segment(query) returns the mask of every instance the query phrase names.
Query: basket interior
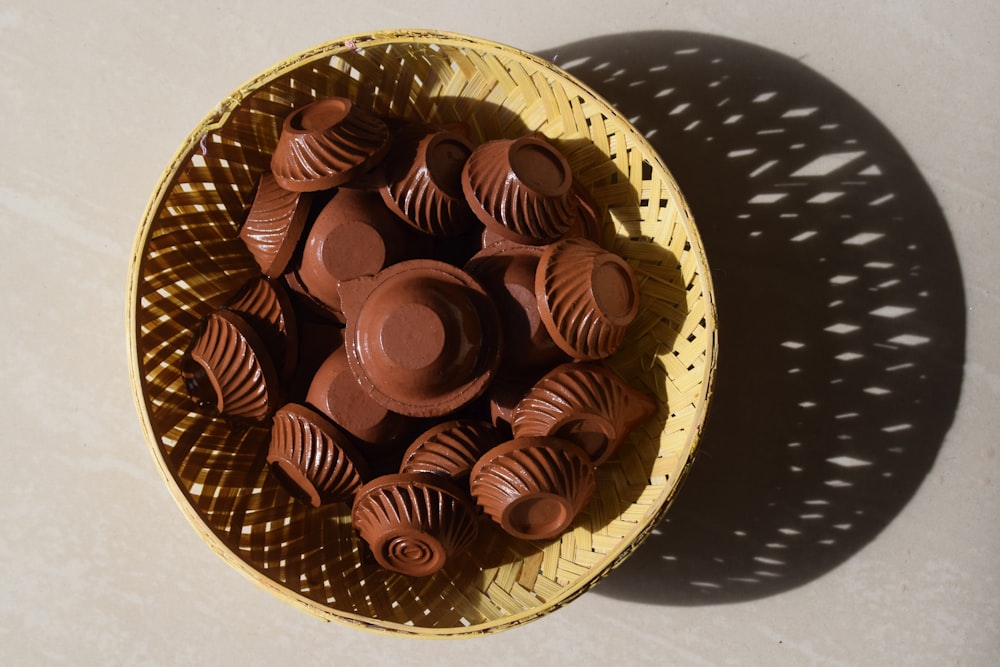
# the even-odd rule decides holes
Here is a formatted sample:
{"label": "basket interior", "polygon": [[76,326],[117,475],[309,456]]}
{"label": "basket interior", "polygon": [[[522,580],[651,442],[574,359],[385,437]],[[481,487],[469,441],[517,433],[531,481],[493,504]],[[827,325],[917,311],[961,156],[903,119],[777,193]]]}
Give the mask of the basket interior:
{"label": "basket interior", "polygon": [[[386,631],[437,637],[489,632],[529,620],[565,604],[594,584],[636,546],[662,516],[695,449],[708,398],[715,346],[714,312],[703,253],[686,205],[665,166],[633,128],[596,96],[554,67],[513,49],[453,35],[424,33],[366,35],[323,45],[261,75],[229,98],[194,132],[166,172],[150,204],[136,246],[130,295],[133,379],[149,444],[173,494],[196,528],[217,552],[262,586],[321,617]],[[566,154],[576,177],[590,190],[604,216],[607,245],[626,258],[640,282],[641,313],[611,363],[632,384],[658,398],[661,410],[598,470],[598,489],[591,503],[560,540],[536,543],[512,539],[483,519],[479,539],[469,554],[432,577],[414,580],[378,569],[350,525],[350,509],[345,503],[314,509],[294,501],[266,470],[267,428],[238,429],[193,410],[177,367],[198,319],[219,305],[258,270],[236,234],[259,175],[267,169],[285,115],[293,108],[336,94],[380,113],[441,123],[461,120],[469,124],[475,141],[540,131]]]}

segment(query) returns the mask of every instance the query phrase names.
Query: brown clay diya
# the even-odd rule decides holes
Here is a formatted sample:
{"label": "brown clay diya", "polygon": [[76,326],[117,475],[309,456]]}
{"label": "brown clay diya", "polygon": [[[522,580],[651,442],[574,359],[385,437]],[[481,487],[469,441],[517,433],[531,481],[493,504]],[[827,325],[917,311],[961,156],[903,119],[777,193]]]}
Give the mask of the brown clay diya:
{"label": "brown clay diya", "polygon": [[499,242],[478,252],[463,268],[481,284],[493,300],[501,314],[505,352],[499,371],[502,376],[522,376],[540,369],[546,369],[568,360],[564,351],[555,343],[541,319],[535,289],[535,278],[540,258],[543,253],[543,248],[508,242]]}
{"label": "brown clay diya", "polygon": [[456,236],[470,229],[476,220],[465,198],[461,182],[462,170],[473,150],[472,144],[461,135],[450,131],[411,126],[396,133],[390,153],[386,156],[385,182],[380,192],[387,206],[412,227],[424,233],[439,236]]}
{"label": "brown clay diya", "polygon": [[656,412],[657,405],[649,396],[631,387],[614,371],[601,362],[563,364],[548,373],[537,382],[518,403],[513,414],[511,425],[515,437],[538,436],[557,436],[573,442],[585,450],[595,466],[605,461],[614,453],[635,427],[644,422]]}
{"label": "brown clay diya", "polygon": [[487,422],[471,419],[460,419],[444,422],[431,428],[417,437],[404,454],[400,469],[401,473],[424,472],[446,475],[454,480],[466,481],[472,467],[481,455],[506,439],[500,431]]}
{"label": "brown clay diya", "polygon": [[577,214],[578,202],[572,188],[572,174],[566,158],[554,147],[538,135],[530,135],[511,140],[505,139],[486,142],[475,149],[463,168],[462,181],[466,198],[472,210],[485,226],[500,237],[526,244],[535,245],[548,243],[562,236],[569,228]]}
{"label": "brown clay diya", "polygon": [[267,459],[271,472],[293,497],[314,507],[341,501],[351,501],[355,493],[367,477],[367,463],[345,434],[324,416],[303,405],[289,403],[278,410],[274,416]]}
{"label": "brown clay diya", "polygon": [[261,176],[248,215],[240,230],[240,238],[254,257],[263,274],[272,278],[280,276],[285,270],[294,254],[306,226],[313,198],[311,193],[289,191],[279,186],[272,174],[266,173]]}
{"label": "brown clay diya", "polygon": [[378,477],[362,487],[354,500],[352,511],[352,524],[369,546],[376,561],[383,567],[391,571],[414,577],[428,576],[438,571],[472,544],[478,533],[477,512],[469,497],[443,476],[427,473],[400,473]]}
{"label": "brown clay diya", "polygon": [[181,362],[181,374],[191,397],[201,409],[214,411],[223,415],[259,422],[266,420],[278,406],[280,386],[276,368],[264,341],[244,318],[230,310],[216,310],[204,318]]}
{"label": "brown clay diya", "polygon": [[311,228],[305,242],[300,266],[296,275],[306,293],[321,304],[338,319],[343,320],[340,302],[339,285],[341,281],[374,274],[388,266],[417,252],[422,247],[413,241],[413,235],[385,205],[377,193],[341,188],[321,211]]}
{"label": "brown clay diya", "polygon": [[484,511],[509,534],[525,540],[553,539],[566,530],[593,495],[596,485],[594,469],[587,454],[575,444],[557,437],[525,437],[513,439],[486,452],[472,469],[470,477],[471,494]]}
{"label": "brown clay diya", "polygon": [[314,375],[306,396],[306,402],[327,416],[341,428],[365,444],[376,447],[390,446],[412,431],[411,419],[393,412],[371,398],[350,370],[346,349],[342,346],[334,350],[320,366]]}
{"label": "brown clay diya", "polygon": [[344,183],[373,166],[384,157],[390,145],[390,132],[385,122],[370,112],[357,106],[348,98],[334,97],[316,101],[293,111],[284,120],[278,143],[271,159],[271,170],[278,185],[291,191],[315,191],[328,189]]}
{"label": "brown clay diya", "polygon": [[497,310],[481,286],[464,271],[448,264],[432,260],[418,259],[398,263],[373,276],[345,282],[341,285],[342,304],[347,318],[345,342],[350,365],[357,378],[374,399],[389,409],[401,414],[418,417],[442,416],[465,405],[481,395],[495,374],[502,349],[501,323]]}
{"label": "brown clay diya", "polygon": [[[568,228],[559,238],[580,237],[585,238],[603,246],[604,240],[604,228],[599,207],[584,186],[574,178],[572,186],[573,195],[577,198],[576,214],[572,217]],[[496,243],[515,243],[508,237],[495,231],[494,226],[483,228],[480,239],[481,247],[485,249]]]}
{"label": "brown clay diya", "polygon": [[257,277],[248,281],[225,307],[241,315],[263,339],[279,372],[282,382],[287,382],[295,372],[297,366],[299,343],[297,319],[290,297],[282,282],[261,277]]}
{"label": "brown clay diya", "polygon": [[591,241],[581,238],[568,238],[549,245],[540,259],[536,276],[535,289],[541,318],[555,343],[568,354],[577,359],[600,359],[611,355],[620,346],[628,327],[639,312],[639,289],[631,267],[617,254],[605,250]]}

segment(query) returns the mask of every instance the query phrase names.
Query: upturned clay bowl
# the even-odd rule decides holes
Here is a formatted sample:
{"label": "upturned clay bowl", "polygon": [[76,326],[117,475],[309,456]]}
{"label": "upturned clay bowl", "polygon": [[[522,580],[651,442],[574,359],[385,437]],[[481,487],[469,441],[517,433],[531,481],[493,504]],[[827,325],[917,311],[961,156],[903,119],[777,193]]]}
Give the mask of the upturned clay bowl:
{"label": "upturned clay bowl", "polygon": [[373,276],[343,283],[340,289],[347,321],[345,342],[351,367],[360,382],[376,401],[401,414],[417,417],[441,416],[462,407],[482,394],[495,373],[500,360],[502,337],[500,319],[495,307],[481,286],[465,272],[446,263],[422,259],[401,262]]}
{"label": "upturned clay bowl", "polygon": [[656,413],[657,405],[653,399],[628,385],[618,374],[600,362],[563,364],[548,373],[536,383],[519,402],[513,412],[511,426],[515,437],[538,436],[557,436],[573,442],[585,450],[595,466],[604,462],[618,449],[634,428]]}
{"label": "upturned clay bowl", "polygon": [[484,453],[505,440],[503,434],[489,423],[471,419],[451,420],[435,426],[418,436],[405,452],[400,469],[401,473],[425,472],[445,475],[453,480],[466,482],[473,465]]}
{"label": "upturned clay bowl", "polygon": [[370,168],[383,158],[389,147],[390,137],[388,126],[374,114],[356,105],[347,97],[334,97],[318,100],[294,110],[284,120],[278,142],[270,161],[271,170],[278,185],[290,191],[311,191],[324,190],[345,183],[356,175]]}
{"label": "upturned clay bowl", "polygon": [[206,316],[199,327],[181,364],[181,373],[192,399],[203,409],[211,409],[222,415],[258,422],[266,420],[278,406],[280,391],[278,375],[265,343],[244,318],[231,310],[217,310]]}
{"label": "upturned clay bowl", "polygon": [[286,269],[296,250],[307,223],[313,198],[311,193],[286,190],[279,185],[270,172],[261,175],[249,212],[240,230],[240,237],[253,256],[264,275],[273,278],[280,276]]}
{"label": "upturned clay bowl", "polygon": [[299,268],[296,275],[307,294],[319,302],[332,314],[343,322],[339,288],[340,282],[363,276],[373,275],[390,265],[412,255],[418,247],[413,241],[413,235],[384,204],[378,193],[343,188],[338,190],[322,210],[313,224],[306,239]]}
{"label": "upturned clay bowl", "polygon": [[479,252],[465,264],[464,269],[482,285],[496,305],[501,315],[505,352],[499,372],[504,376],[522,376],[538,369],[549,368],[567,359],[566,353],[555,343],[541,318],[535,288],[535,280],[538,264],[543,252],[543,248],[508,242],[499,242]]}
{"label": "upturned clay bowl", "polygon": [[621,345],[628,327],[639,312],[639,289],[632,270],[624,259],[583,238],[569,238],[549,245],[540,259],[536,275],[535,290],[541,318],[555,343],[565,352],[576,359],[600,359],[610,356]]}
{"label": "upturned clay bowl", "polygon": [[419,126],[409,126],[398,131],[394,138],[392,147],[385,161],[385,182],[380,191],[387,206],[403,220],[414,228],[426,234],[449,237],[459,235],[471,228],[476,219],[465,199],[461,179],[462,169],[474,149],[470,141],[456,132]]}
{"label": "upturned clay bowl", "polygon": [[[571,188],[577,202],[576,213],[572,218],[568,227],[559,238],[580,237],[590,240],[601,246],[604,242],[604,225],[600,209],[596,202],[584,186],[574,179]],[[481,236],[481,247],[485,249],[496,243],[510,244],[515,242],[507,235],[497,232],[494,226],[484,226]]]}
{"label": "upturned clay bowl", "polygon": [[426,473],[403,473],[382,476],[371,481],[360,489],[354,501],[352,513],[353,526],[369,546],[376,561],[387,570],[414,577],[422,577],[436,573],[470,546],[478,534],[477,512],[469,498],[443,476]]}
{"label": "upturned clay bowl", "polygon": [[465,164],[462,175],[462,183],[466,198],[472,210],[484,225],[499,236],[522,243],[538,245],[550,242],[560,237],[570,228],[577,213],[578,201],[572,189],[572,173],[565,156],[540,136],[528,135],[515,139],[498,139],[479,145]]}
{"label": "upturned clay bowl", "polygon": [[345,348],[341,346],[331,353],[314,374],[306,396],[307,403],[323,413],[344,430],[365,444],[375,447],[391,446],[413,430],[411,420],[390,410],[371,398],[351,371]]}
{"label": "upturned clay bowl", "polygon": [[567,529],[594,493],[596,482],[594,470],[588,455],[575,444],[556,437],[524,437],[511,440],[486,452],[472,469],[470,476],[470,491],[478,505],[510,535],[527,540],[553,539]]}
{"label": "upturned clay bowl", "polygon": [[289,403],[274,414],[267,457],[271,472],[293,497],[314,507],[341,501],[351,501],[355,493],[368,476],[366,461],[343,432],[324,416],[303,405]]}
{"label": "upturned clay bowl", "polygon": [[260,336],[265,344],[278,371],[282,383],[287,382],[295,372],[298,361],[299,342],[297,317],[289,295],[283,283],[276,280],[260,277],[249,280],[244,286],[225,307],[239,314]]}

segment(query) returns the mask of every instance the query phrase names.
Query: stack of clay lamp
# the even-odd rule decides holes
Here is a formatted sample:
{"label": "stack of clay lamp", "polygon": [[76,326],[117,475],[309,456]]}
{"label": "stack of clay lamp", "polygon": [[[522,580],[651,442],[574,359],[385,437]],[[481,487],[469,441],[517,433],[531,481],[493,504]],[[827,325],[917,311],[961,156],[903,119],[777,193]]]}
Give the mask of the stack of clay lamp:
{"label": "stack of clay lamp", "polygon": [[527,540],[553,540],[569,527],[595,491],[595,470],[656,407],[654,400],[631,387],[602,361],[618,348],[640,305],[636,279],[624,259],[600,246],[601,226],[589,195],[574,180],[565,156],[538,134],[472,145],[462,127],[435,127],[375,116],[344,98],[328,98],[297,108],[285,119],[269,172],[261,177],[239,235],[262,270],[222,307],[203,317],[181,362],[186,388],[199,409],[241,425],[270,426],[269,470],[295,499],[314,506],[352,502],[352,522],[381,567],[410,576],[431,575],[471,546],[477,537],[481,511],[511,535]]}

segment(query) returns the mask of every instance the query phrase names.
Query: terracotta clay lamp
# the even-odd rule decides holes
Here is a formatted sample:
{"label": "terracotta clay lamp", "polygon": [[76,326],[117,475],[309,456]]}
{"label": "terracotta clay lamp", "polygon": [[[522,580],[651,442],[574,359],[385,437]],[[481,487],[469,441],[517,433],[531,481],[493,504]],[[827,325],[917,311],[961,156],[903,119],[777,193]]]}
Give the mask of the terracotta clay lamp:
{"label": "terracotta clay lamp", "polygon": [[368,476],[367,462],[344,433],[324,416],[305,406],[293,403],[283,406],[274,416],[267,459],[271,472],[293,497],[314,507],[341,501],[351,501],[355,493]]}
{"label": "terracotta clay lamp", "polygon": [[464,137],[454,132],[412,126],[401,129],[395,136],[392,147],[384,162],[385,182],[380,191],[387,206],[409,225],[426,234],[447,237],[459,235],[471,228],[476,221],[463,193],[461,179],[462,170],[473,150],[472,144]]}
{"label": "terracotta clay lamp", "polygon": [[528,135],[517,139],[489,141],[476,148],[463,169],[462,180],[464,192],[472,210],[486,227],[498,236],[524,244],[537,245],[548,243],[561,237],[570,227],[577,213],[578,201],[572,189],[572,174],[565,157],[540,136]]}
{"label": "terracotta clay lamp", "polygon": [[283,282],[259,277],[249,280],[225,307],[243,317],[261,337],[268,349],[278,371],[283,384],[289,382],[297,367],[299,343],[297,317],[289,295]]}
{"label": "terracotta clay lamp", "polygon": [[260,178],[255,195],[246,219],[240,230],[240,237],[253,256],[265,276],[276,278],[284,272],[295,252],[305,229],[313,199],[312,193],[289,191],[279,186],[272,174],[266,173]]}
{"label": "terracotta clay lamp", "polygon": [[200,408],[214,411],[220,414],[256,422],[267,420],[278,406],[280,391],[277,369],[263,340],[243,317],[231,310],[217,310],[204,318],[181,362],[181,374],[191,397]]}
{"label": "terracotta clay lamp", "polygon": [[524,437],[511,440],[486,452],[471,470],[470,487],[472,495],[485,512],[508,533],[518,538],[530,540],[553,539],[566,530],[593,495],[596,487],[596,477],[589,456],[574,443],[555,437]]}
{"label": "terracotta clay lamp", "polygon": [[295,275],[307,295],[318,301],[336,318],[343,321],[339,289],[340,282],[363,276],[373,275],[395,262],[414,256],[424,247],[384,204],[378,194],[362,190],[339,189],[315,220],[306,239],[302,254],[301,264]]}
{"label": "terracotta clay lamp", "polygon": [[535,288],[536,271],[544,248],[508,242],[500,242],[482,250],[465,264],[464,269],[480,283],[491,297],[501,314],[505,347],[505,354],[499,373],[506,377],[518,377],[544,370],[568,360],[566,353],[555,343],[541,318]]}
{"label": "terracotta clay lamp", "polygon": [[478,533],[477,512],[469,497],[443,476],[427,473],[402,473],[382,476],[373,480],[360,489],[353,503],[352,524],[370,548],[376,561],[387,570],[414,577],[430,576],[443,568],[447,562],[461,555],[474,541]]}
{"label": "terracotta clay lamp", "polygon": [[500,431],[488,423],[470,419],[451,420],[435,426],[418,436],[404,454],[400,472],[404,473],[419,472],[426,472],[444,475],[454,480],[466,482],[472,467],[481,455],[506,439]]}
{"label": "terracotta clay lamp", "polygon": [[601,362],[564,364],[550,371],[533,386],[517,404],[510,423],[515,437],[536,436],[557,436],[573,442],[585,450],[595,466],[604,462],[618,449],[634,428],[648,419],[656,412],[657,404],[651,397],[631,387],[616,373]]}
{"label": "terracotta clay lamp", "polygon": [[363,443],[373,447],[391,446],[413,431],[412,419],[391,411],[373,399],[357,380],[350,368],[346,349],[342,346],[331,353],[314,374],[305,401],[328,417],[340,427]]}
{"label": "terracotta clay lamp", "polygon": [[[604,245],[604,229],[599,207],[584,186],[574,179],[572,185],[572,191],[577,201],[577,207],[568,227],[559,238],[581,237],[592,241],[599,245]],[[481,236],[481,247],[485,249],[496,243],[504,243],[509,244],[514,242],[509,236],[499,233],[494,226],[484,227]]]}
{"label": "terracotta clay lamp", "polygon": [[284,120],[278,143],[271,157],[271,170],[278,185],[291,191],[315,191],[328,189],[343,184],[377,164],[384,156],[390,145],[389,127],[375,115],[355,105],[349,98],[335,97],[315,101],[291,112]]}
{"label": "terracotta clay lamp", "polygon": [[482,394],[496,372],[502,348],[501,321],[495,307],[481,286],[465,272],[448,264],[431,260],[409,260],[390,267],[375,276],[348,281],[341,285],[342,302],[347,319],[345,340],[349,363],[356,377],[376,401],[397,413],[417,417],[443,416],[467,404]]}
{"label": "terracotta clay lamp", "polygon": [[632,269],[621,257],[584,238],[568,238],[549,245],[540,259],[536,275],[535,289],[541,318],[555,343],[572,358],[593,360],[610,356],[621,345],[628,327],[639,313],[639,288]]}

